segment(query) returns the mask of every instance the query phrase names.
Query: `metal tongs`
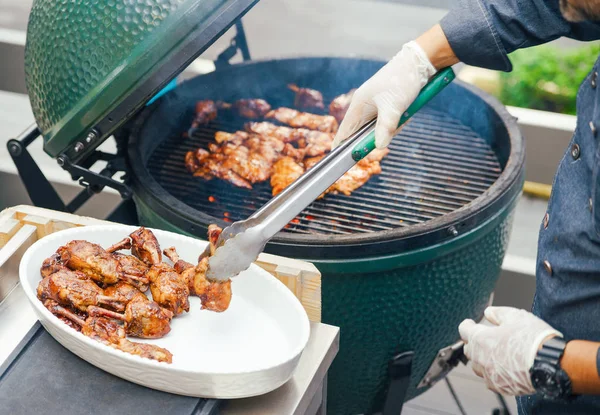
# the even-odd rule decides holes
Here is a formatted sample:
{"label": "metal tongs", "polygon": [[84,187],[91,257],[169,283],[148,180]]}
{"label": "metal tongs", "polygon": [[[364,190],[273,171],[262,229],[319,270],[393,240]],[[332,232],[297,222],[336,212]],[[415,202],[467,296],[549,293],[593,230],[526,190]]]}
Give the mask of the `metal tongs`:
{"label": "metal tongs", "polygon": [[[225,228],[218,239],[215,252],[211,255],[209,246],[200,257],[209,256],[207,278],[212,280],[223,281],[235,276],[249,267],[263,250],[268,241],[358,162],[367,156],[375,147],[375,136],[374,131],[376,119],[373,119],[357,131],[278,195],[272,199],[247,219],[236,222]],[[413,103],[402,116],[398,126],[402,125],[450,83],[456,76],[451,68],[446,68],[435,75],[421,91]]]}

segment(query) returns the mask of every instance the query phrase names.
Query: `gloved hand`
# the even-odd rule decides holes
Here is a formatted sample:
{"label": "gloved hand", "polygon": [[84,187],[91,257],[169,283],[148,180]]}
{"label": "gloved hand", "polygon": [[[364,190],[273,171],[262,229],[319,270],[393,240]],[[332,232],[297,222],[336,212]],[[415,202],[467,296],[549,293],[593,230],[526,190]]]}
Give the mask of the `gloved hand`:
{"label": "gloved hand", "polygon": [[383,148],[387,146],[398,129],[398,123],[402,115],[436,71],[423,50],[414,40],[403,46],[402,50],[389,62],[367,81],[354,93],[351,103],[334,139],[333,147],[337,146],[359,128],[377,116],[377,122],[375,132],[377,148]]}
{"label": "gloved hand", "polygon": [[473,370],[478,376],[483,377],[488,388],[496,392],[507,395],[522,395],[531,394],[535,392],[530,379],[529,371],[533,364],[537,351],[546,339],[556,336],[562,337],[562,334],[537,317],[527,311],[508,307],[488,307],[485,311],[485,316],[492,325],[478,324],[469,319],[462,322],[459,327],[460,336],[465,343],[464,353],[471,361]]}

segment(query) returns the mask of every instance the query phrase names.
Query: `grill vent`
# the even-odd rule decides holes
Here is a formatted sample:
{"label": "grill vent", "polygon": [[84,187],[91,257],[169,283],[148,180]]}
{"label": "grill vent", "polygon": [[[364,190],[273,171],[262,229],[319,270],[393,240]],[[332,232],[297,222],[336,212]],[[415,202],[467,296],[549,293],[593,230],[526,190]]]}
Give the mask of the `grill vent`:
{"label": "grill vent", "polygon": [[[382,174],[372,177],[368,183],[350,196],[330,194],[312,204],[287,226],[284,232],[311,234],[345,234],[382,231],[421,223],[449,213],[469,203],[488,189],[501,174],[501,168],[493,149],[469,128],[440,112],[424,109],[412,118],[390,145],[390,153],[382,162]],[[247,218],[272,197],[269,182],[255,185],[252,191],[237,188],[217,179],[210,181],[194,178],[186,171],[183,162],[186,151],[200,147],[206,148],[208,143],[213,142],[216,130],[233,132],[242,128],[243,120],[225,118],[195,131],[190,138],[172,137],[161,143],[150,158],[148,169],[158,183],[175,197],[196,209],[226,222],[231,222]]]}

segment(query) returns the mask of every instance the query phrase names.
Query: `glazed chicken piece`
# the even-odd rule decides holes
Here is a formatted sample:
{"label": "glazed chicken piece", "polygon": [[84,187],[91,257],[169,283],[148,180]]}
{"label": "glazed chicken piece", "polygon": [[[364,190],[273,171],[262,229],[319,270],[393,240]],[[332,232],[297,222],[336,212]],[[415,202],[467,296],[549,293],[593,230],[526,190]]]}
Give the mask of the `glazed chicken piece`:
{"label": "glazed chicken piece", "polygon": [[290,143],[286,143],[282,153],[285,156],[291,157],[293,159],[298,163],[302,162],[302,161],[305,157],[306,153],[306,149],[304,148],[296,148],[292,145]]}
{"label": "glazed chicken piece", "polygon": [[126,339],[126,334],[122,325],[115,320],[100,316],[90,316],[86,319],[61,306],[55,302],[47,301],[44,304],[52,313],[64,321],[68,321],[72,327],[75,326],[85,335],[93,339],[116,349],[135,355],[146,358],[168,363],[172,363],[172,354],[166,349],[153,345],[132,342]]}
{"label": "glazed chicken piece", "polygon": [[251,119],[255,119],[264,117],[271,109],[271,107],[269,103],[262,99],[239,99],[232,104],[224,103],[222,102],[218,103],[219,107],[225,109],[230,109],[237,115],[246,118]]}
{"label": "glazed chicken piece", "polygon": [[291,157],[283,157],[274,164],[270,182],[272,189],[272,195],[275,196],[280,193],[297,179],[304,173],[304,168]]}
{"label": "glazed chicken piece", "polygon": [[49,299],[57,302],[62,305],[72,307],[83,312],[87,311],[89,307],[103,304],[118,310],[124,310],[124,303],[117,298],[105,295],[102,289],[86,276],[85,274],[79,273],[64,268],[46,277],[38,284],[37,291],[38,298],[42,301]]}
{"label": "glazed chicken piece", "polygon": [[270,119],[274,119],[284,124],[297,128],[306,128],[312,130],[317,130],[322,132],[333,133],[337,132],[338,124],[335,118],[330,115],[319,115],[301,112],[290,108],[281,107],[277,109],[273,110],[266,114],[265,118]]}
{"label": "glazed chicken piece", "polygon": [[[165,250],[164,254],[174,262],[176,271],[180,273],[182,278],[187,281],[191,294],[200,297],[202,308],[216,312],[223,312],[229,307],[232,297],[231,284],[231,280],[223,281],[211,281],[206,278],[206,272],[208,268],[208,257],[200,259],[196,266],[180,259],[174,246]],[[222,230],[221,228],[211,223],[208,230],[208,236],[211,252],[211,256],[214,252],[216,243]]]}
{"label": "glazed chicken piece", "polygon": [[127,335],[140,338],[159,338],[163,337],[170,332],[170,322],[173,317],[172,312],[159,306],[155,301],[150,301],[139,298],[135,298],[128,303],[123,314],[95,306],[88,307],[88,314],[91,316],[112,318],[123,321]]}
{"label": "glazed chicken piece", "polygon": [[154,301],[171,312],[176,316],[184,312],[189,312],[189,300],[188,298],[190,294],[188,281],[182,277],[171,267],[166,264],[162,263],[157,265],[153,265],[148,272],[148,276],[150,280],[150,288]]}
{"label": "glazed chicken piece", "polygon": [[86,314],[79,311],[75,309],[68,307],[63,307],[59,305],[56,301],[47,299],[42,302],[46,308],[58,318],[61,320],[67,325],[77,331],[81,332],[81,326],[70,319],[62,315],[55,312],[55,307],[59,307],[62,309],[67,310],[74,315],[82,320],[86,319]]}
{"label": "glazed chicken piece", "polygon": [[[231,154],[231,150],[240,146],[231,146],[228,156],[220,152],[214,153],[209,152],[203,149],[199,149],[186,153],[185,160],[186,168],[196,177],[200,177],[206,180],[210,180],[214,178],[218,178],[241,188],[252,189],[252,185],[245,179],[236,173],[231,168],[235,162],[235,155]],[[240,148],[238,157],[247,158],[246,149]]]}
{"label": "glazed chicken piece", "polygon": [[350,105],[351,101],[356,89],[352,89],[352,90],[345,94],[340,95],[332,100],[329,106],[329,114],[335,118],[339,124],[341,123]]}
{"label": "glazed chicken piece", "polygon": [[69,269],[83,272],[95,281],[102,284],[113,284],[121,280],[133,282],[147,283],[147,279],[138,277],[134,275],[129,275],[123,271],[117,259],[113,255],[106,251],[99,245],[87,241],[79,240],[74,240],[63,246],[58,249],[57,253],[60,257],[60,261]]}
{"label": "glazed chicken piece", "polygon": [[128,255],[119,253],[114,253],[113,256],[118,260],[122,270],[127,275],[136,277],[136,279],[132,279],[128,282],[120,282],[116,284],[134,285],[139,291],[144,292],[148,291],[149,285],[143,281],[147,280],[146,274],[149,268],[146,264],[136,257],[132,255]]}
{"label": "glazed chicken piece", "polygon": [[110,297],[117,299],[124,304],[126,304],[135,299],[142,300],[150,301],[143,292],[134,286],[125,282],[119,282],[116,284],[108,287],[104,290],[104,294]]}
{"label": "glazed chicken piece", "polygon": [[[111,253],[125,249],[131,249],[132,254],[148,266],[159,264],[162,262],[162,256],[159,244],[156,237],[152,231],[143,227],[140,227],[125,238],[107,249],[107,252]],[[129,259],[126,260],[120,259],[125,261],[125,266],[135,274],[147,272],[140,263]]]}
{"label": "glazed chicken piece", "polygon": [[313,109],[323,110],[324,108],[323,95],[318,91],[313,89],[305,88],[301,88],[294,84],[289,84],[288,88],[294,92],[295,94],[294,106],[302,110],[309,110]]}
{"label": "glazed chicken piece", "polygon": [[44,260],[40,271],[43,279],[44,278],[56,272],[65,267],[65,266],[62,262],[61,258],[59,254],[56,253]]}
{"label": "glazed chicken piece", "polygon": [[196,114],[194,119],[192,123],[192,128],[196,128],[202,125],[205,125],[216,119],[218,110],[218,108],[215,102],[211,100],[204,100],[202,101],[198,101],[195,108]]}
{"label": "glazed chicken piece", "polygon": [[238,145],[242,143],[250,137],[249,133],[242,131],[238,131],[234,133],[230,133],[221,131],[215,132],[215,140],[219,145],[226,142],[238,144]]}
{"label": "glazed chicken piece", "polygon": [[389,153],[389,149],[374,149],[368,156],[361,160],[331,186],[328,192],[342,193],[347,196],[348,196],[354,191],[364,185],[370,178],[373,175],[381,173],[381,168],[380,161]]}

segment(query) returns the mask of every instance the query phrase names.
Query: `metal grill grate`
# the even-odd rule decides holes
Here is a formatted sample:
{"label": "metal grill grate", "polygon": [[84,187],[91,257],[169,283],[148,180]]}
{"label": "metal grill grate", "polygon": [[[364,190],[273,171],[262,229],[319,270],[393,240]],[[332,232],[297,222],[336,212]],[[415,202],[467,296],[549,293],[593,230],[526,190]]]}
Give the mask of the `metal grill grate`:
{"label": "metal grill grate", "polygon": [[[350,196],[328,194],[324,199],[316,201],[291,222],[284,231],[298,233],[343,234],[380,231],[422,223],[453,211],[472,201],[489,188],[501,174],[501,168],[495,153],[487,143],[470,129],[443,113],[426,109],[415,115],[391,144],[390,153],[382,162],[382,174],[372,177],[369,182]],[[197,130],[190,138],[172,137],[160,144],[149,160],[148,168],[157,182],[175,197],[196,209],[226,222],[245,219],[271,198],[271,189],[269,183],[257,184],[252,191],[237,188],[219,180],[207,181],[192,177],[186,170],[183,163],[184,155],[188,150],[200,147],[204,148],[214,140],[215,131],[235,131],[242,128],[243,120],[223,119]]]}

